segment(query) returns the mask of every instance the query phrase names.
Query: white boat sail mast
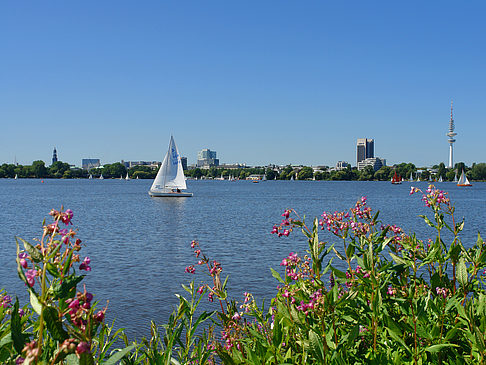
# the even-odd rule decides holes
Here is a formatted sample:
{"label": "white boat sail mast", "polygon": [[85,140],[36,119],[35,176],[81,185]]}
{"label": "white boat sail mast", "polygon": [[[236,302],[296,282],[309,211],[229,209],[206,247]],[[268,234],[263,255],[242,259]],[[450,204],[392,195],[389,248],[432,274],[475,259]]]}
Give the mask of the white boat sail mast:
{"label": "white boat sail mast", "polygon": [[179,153],[172,136],[171,137],[169,147],[161,166],[153,183],[149,192],[150,196],[192,196],[192,193],[184,193],[180,191],[187,189],[186,183],[181,160]]}

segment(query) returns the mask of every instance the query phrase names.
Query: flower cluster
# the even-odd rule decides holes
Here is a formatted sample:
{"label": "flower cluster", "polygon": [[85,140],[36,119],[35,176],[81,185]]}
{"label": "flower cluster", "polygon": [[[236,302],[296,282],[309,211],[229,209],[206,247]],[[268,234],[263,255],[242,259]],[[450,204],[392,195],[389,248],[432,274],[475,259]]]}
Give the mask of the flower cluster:
{"label": "flower cluster", "polygon": [[6,308],[10,308],[11,306],[12,299],[11,298],[9,295],[4,295],[0,294],[0,307]]}
{"label": "flower cluster", "polygon": [[282,215],[284,218],[280,224],[281,225],[274,225],[272,230],[271,233],[276,235],[280,237],[283,236],[289,236],[289,235],[292,231],[292,223],[293,221],[291,217],[290,219],[290,213],[293,211],[289,209],[286,209]]}
{"label": "flower cluster", "polygon": [[436,291],[437,295],[443,297],[444,299],[448,297],[450,293],[449,289],[447,288],[436,287]]}
{"label": "flower cluster", "polygon": [[422,200],[425,204],[426,207],[435,207],[436,209],[440,209],[442,204],[446,205],[446,207],[450,208],[451,204],[450,200],[448,196],[448,193],[434,187],[434,185],[429,185],[424,194],[419,188],[417,188],[412,186],[410,191],[410,195],[418,192],[422,192]]}

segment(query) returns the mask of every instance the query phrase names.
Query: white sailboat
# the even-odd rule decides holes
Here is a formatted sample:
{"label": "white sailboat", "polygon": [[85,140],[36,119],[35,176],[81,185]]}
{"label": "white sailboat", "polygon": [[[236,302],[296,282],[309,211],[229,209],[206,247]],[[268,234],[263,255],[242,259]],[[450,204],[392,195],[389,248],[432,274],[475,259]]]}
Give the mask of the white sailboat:
{"label": "white sailboat", "polygon": [[458,182],[457,174],[457,170],[455,173],[455,176],[453,182]]}
{"label": "white sailboat", "polygon": [[[130,180],[128,172],[127,173],[127,174],[125,178],[125,180],[128,180],[126,181]],[[138,177],[138,176],[137,175],[137,177]]]}
{"label": "white sailboat", "polygon": [[440,176],[438,182],[443,182],[443,180],[442,176]]}
{"label": "white sailboat", "polygon": [[458,183],[457,181],[457,186],[472,186],[472,185],[467,178],[464,172],[464,170],[462,170],[462,172],[460,176]]}
{"label": "white sailboat", "polygon": [[88,178],[88,179],[92,179],[93,177],[91,173]]}
{"label": "white sailboat", "polygon": [[18,179],[18,175],[16,174],[14,178],[16,181]]}
{"label": "white sailboat", "polygon": [[99,178],[100,179],[104,179],[103,175],[101,174]]}
{"label": "white sailboat", "polygon": [[413,179],[413,174],[411,171],[410,176],[410,177],[409,181],[411,182],[415,181]]}
{"label": "white sailboat", "polygon": [[123,178],[121,174],[119,180],[123,180]]}
{"label": "white sailboat", "polygon": [[187,189],[181,159],[173,138],[171,135],[168,152],[166,154],[148,194],[153,197],[190,197],[194,194],[187,192],[181,192]]}

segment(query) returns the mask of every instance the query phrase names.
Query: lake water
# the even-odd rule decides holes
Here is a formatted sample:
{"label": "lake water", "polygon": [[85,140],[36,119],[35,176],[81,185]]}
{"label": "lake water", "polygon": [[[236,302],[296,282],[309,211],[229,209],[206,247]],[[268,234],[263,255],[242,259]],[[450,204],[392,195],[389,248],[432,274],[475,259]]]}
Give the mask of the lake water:
{"label": "lake water", "polygon": [[[270,274],[270,266],[281,272],[280,261],[292,251],[303,255],[307,245],[301,233],[296,232],[287,238],[279,238],[270,234],[273,224],[280,223],[283,209],[293,208],[310,220],[323,212],[348,209],[362,196],[368,196],[368,206],[381,211],[380,216],[384,223],[401,225],[406,232],[415,231],[421,239],[432,237],[433,232],[417,215],[429,213],[417,195],[409,196],[411,182],[393,186],[388,182],[268,181],[256,184],[245,181],[188,181],[188,187],[195,195],[191,198],[150,198],[147,193],[152,181],[144,180],[72,180],[0,179],[0,250],[0,287],[26,301],[25,289],[16,272],[14,235],[31,241],[42,234],[42,221],[52,208],[60,209],[61,205],[74,211],[73,222],[85,246],[80,253],[91,258],[92,268],[84,282],[102,306],[109,298],[108,319],[116,318],[116,326],[125,328],[131,337],[149,336],[149,320],[164,324],[177,301],[175,293],[184,293],[180,285],[194,279],[198,282],[208,279],[200,273],[194,276],[184,273],[185,267],[196,262],[190,242],[197,239],[206,255],[221,262],[224,276],[229,275],[229,290],[232,297],[242,301],[244,291],[252,292],[257,299],[269,298],[275,293],[277,282]],[[475,242],[478,232],[485,227],[486,183],[476,183],[470,188],[460,188],[452,183],[437,183],[438,187],[448,191],[456,206],[456,218],[467,218],[462,240],[467,246]],[[412,184],[425,190],[426,182]],[[216,304],[206,303],[208,310]]]}

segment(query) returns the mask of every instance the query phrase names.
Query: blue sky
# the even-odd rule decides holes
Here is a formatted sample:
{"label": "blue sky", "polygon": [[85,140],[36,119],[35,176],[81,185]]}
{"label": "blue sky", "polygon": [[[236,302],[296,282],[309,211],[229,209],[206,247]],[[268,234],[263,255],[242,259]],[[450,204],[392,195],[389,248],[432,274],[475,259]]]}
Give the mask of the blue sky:
{"label": "blue sky", "polygon": [[49,164],[54,145],[62,161],[80,165],[82,158],[99,158],[105,163],[127,160],[162,160],[172,133],[182,155],[194,164],[199,149],[208,148],[217,151],[221,163],[333,165],[340,159],[354,163],[356,138],[375,138],[375,155],[387,159],[388,164],[410,161],[421,167],[448,161],[447,131],[452,98],[456,127],[455,162],[463,161],[467,164],[486,161],[485,147],[486,49],[484,45],[486,2],[420,1],[345,1],[336,2],[314,1],[21,1],[8,0],[0,2],[0,162],[18,162],[26,165],[40,158]]}

